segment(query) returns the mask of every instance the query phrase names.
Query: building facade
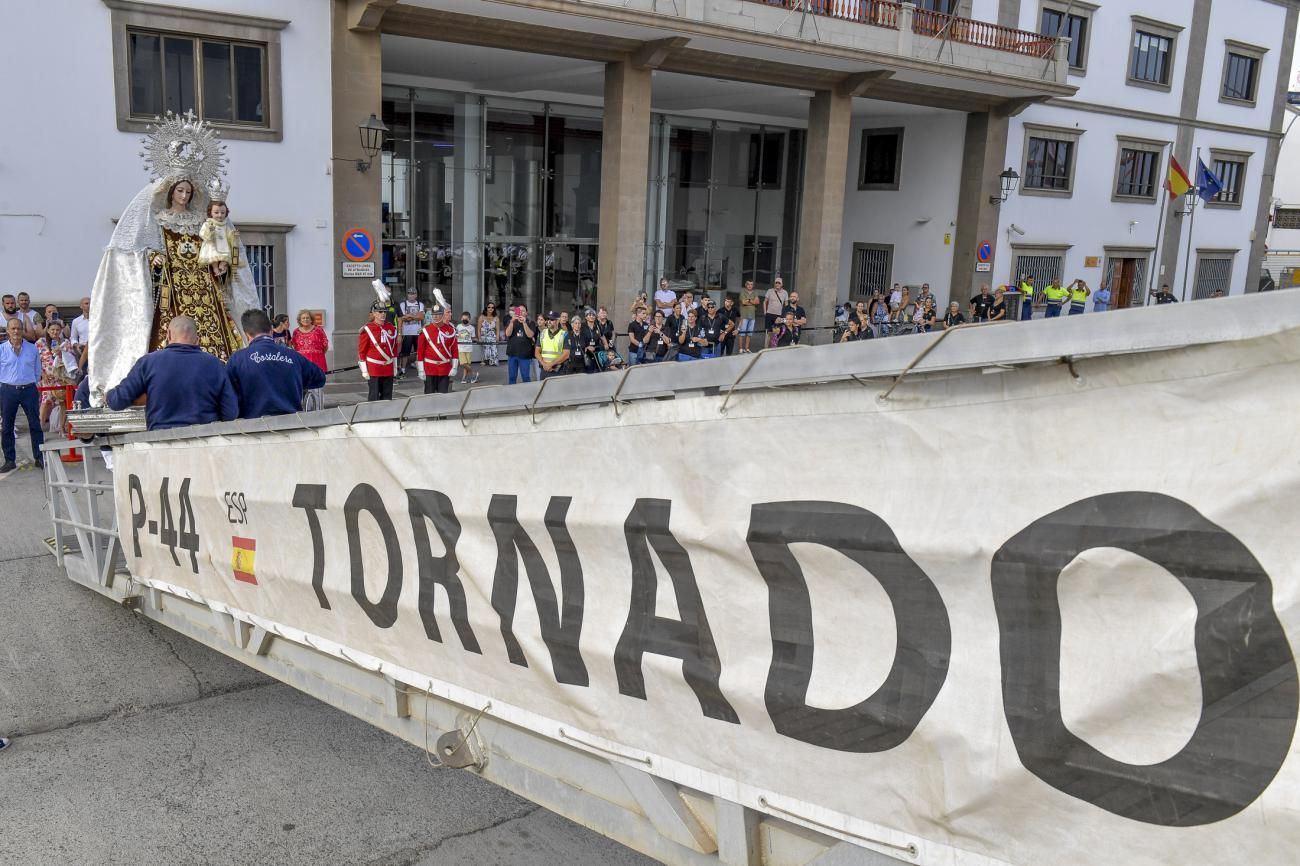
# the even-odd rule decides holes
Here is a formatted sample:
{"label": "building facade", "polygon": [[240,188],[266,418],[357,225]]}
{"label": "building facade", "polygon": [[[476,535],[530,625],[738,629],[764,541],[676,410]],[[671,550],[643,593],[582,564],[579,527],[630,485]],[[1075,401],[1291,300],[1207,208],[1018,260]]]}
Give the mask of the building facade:
{"label": "building facade", "polygon": [[1280,145],[1268,238],[1268,247],[1262,279],[1280,288],[1290,288],[1300,284],[1300,130],[1295,125],[1300,116],[1300,47],[1291,62],[1291,74],[1283,127],[1283,137]]}
{"label": "building facade", "polygon": [[[914,4],[872,0],[277,0],[177,0],[176,5],[130,0],[55,0],[16,8],[15,29],[38,37],[15,41],[3,62],[13,81],[40,74],[43,85],[11,93],[9,117],[30,119],[30,129],[0,142],[0,248],[9,264],[7,290],[70,303],[89,287],[114,218],[143,182],[135,139],[162,110],[193,111],[218,125],[229,144],[232,216],[242,230],[268,307],[318,310],[339,340],[355,332],[372,298],[366,265],[393,285],[442,290],[457,310],[523,302],[535,310],[603,302],[621,319],[634,297],[666,276],[678,288],[732,295],[750,278],[763,290],[777,275],[799,292],[816,325],[829,324],[836,303],[896,283],[930,283],[941,301],[1022,276],[1109,284],[1119,303],[1142,304],[1153,285],[1168,283],[1189,298],[1256,289],[1269,228],[1297,15],[1294,0],[923,0]],[[1171,154],[1194,178],[1198,156],[1225,181],[1215,201],[1168,208],[1162,185]],[[373,113],[389,128],[380,153],[365,155],[357,128]],[[355,263],[342,242],[354,230],[371,235],[374,255]],[[47,38],[57,20],[60,47],[79,62],[50,64]],[[55,87],[81,96],[56,114],[45,94]]]}

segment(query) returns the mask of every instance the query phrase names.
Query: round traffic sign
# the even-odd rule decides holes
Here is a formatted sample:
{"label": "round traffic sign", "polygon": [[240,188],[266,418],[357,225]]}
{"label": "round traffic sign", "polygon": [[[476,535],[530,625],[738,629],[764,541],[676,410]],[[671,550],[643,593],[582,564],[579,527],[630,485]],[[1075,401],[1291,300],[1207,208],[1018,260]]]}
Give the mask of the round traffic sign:
{"label": "round traffic sign", "polygon": [[992,251],[992,247],[990,241],[982,241],[977,248],[977,257],[979,262],[983,263],[987,262],[991,259]]}
{"label": "round traffic sign", "polygon": [[369,232],[361,228],[352,228],[343,234],[341,245],[341,251],[346,259],[356,262],[366,261],[372,256],[374,249],[373,240]]}

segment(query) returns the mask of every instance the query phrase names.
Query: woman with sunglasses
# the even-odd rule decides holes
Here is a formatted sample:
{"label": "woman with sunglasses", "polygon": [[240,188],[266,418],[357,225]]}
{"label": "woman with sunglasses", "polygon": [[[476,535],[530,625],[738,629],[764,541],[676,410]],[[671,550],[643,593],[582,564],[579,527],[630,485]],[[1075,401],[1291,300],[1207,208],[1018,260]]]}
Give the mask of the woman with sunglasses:
{"label": "woman with sunglasses", "polygon": [[498,366],[498,334],[501,330],[500,321],[495,303],[489,301],[477,321],[477,338],[483,352],[483,363],[488,366]]}

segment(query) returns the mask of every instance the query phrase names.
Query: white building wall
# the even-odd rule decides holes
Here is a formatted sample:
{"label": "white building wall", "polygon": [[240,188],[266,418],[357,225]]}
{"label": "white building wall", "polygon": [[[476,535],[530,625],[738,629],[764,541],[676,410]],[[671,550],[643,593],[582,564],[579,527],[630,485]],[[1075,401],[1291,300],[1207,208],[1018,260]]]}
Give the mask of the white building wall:
{"label": "white building wall", "polygon": [[[893,245],[893,281],[908,284],[929,282],[939,301],[946,301],[951,274],[966,118],[962,113],[937,112],[929,114],[892,117],[854,117],[850,142],[843,225],[839,301],[846,299],[852,279],[853,243]],[[858,189],[862,129],[900,127],[904,128],[900,184],[898,191],[863,191]]]}
{"label": "white building wall", "polygon": [[[1273,205],[1291,208],[1300,208],[1300,123],[1295,123],[1300,117],[1300,107],[1295,107],[1283,116],[1283,130],[1287,132],[1282,141],[1276,175],[1273,201]],[[1281,230],[1271,227],[1268,239],[1269,251],[1300,250],[1300,230]],[[1289,89],[1293,92],[1300,92],[1300,45],[1290,61]]]}
{"label": "white building wall", "polygon": [[[6,8],[6,33],[27,35],[7,40],[0,58],[0,77],[11,83],[2,102],[7,134],[0,138],[0,259],[5,263],[0,289],[6,292],[29,291],[36,306],[48,302],[72,305],[89,290],[115,220],[147,180],[140,157],[139,134],[117,131],[109,8],[96,0],[44,0]],[[228,141],[231,216],[238,222],[293,224],[286,238],[288,306],[332,309],[331,244],[332,188],[327,169],[330,152],[331,77],[329,73],[330,29],[328,6],[315,0],[278,0],[273,4],[247,0],[203,0],[193,6],[216,11],[278,17],[293,22],[281,32],[283,113],[283,142]]]}
{"label": "white building wall", "polygon": [[[1091,15],[1087,65],[1085,74],[1071,73],[1067,83],[1080,88],[1074,99],[1085,102],[1113,105],[1117,95],[1122,93],[1123,105],[1136,110],[1176,116],[1180,107],[1188,59],[1187,45],[1190,33],[1194,0],[1094,0],[1100,7]],[[1168,92],[1126,85],[1132,37],[1134,14],[1182,28],[1174,52],[1174,67]],[[1042,5],[1037,0],[1021,0],[1020,29],[1038,32]],[[1254,0],[1221,0],[1215,5],[1230,6],[1244,5],[1263,6],[1268,4]]]}
{"label": "white building wall", "polygon": [[1157,198],[1158,203],[1112,202],[1119,135],[1172,143],[1176,133],[1174,124],[1142,121],[1061,107],[1035,106],[1013,120],[1009,131],[1007,162],[1023,175],[1025,171],[1024,158],[1025,123],[1083,130],[1076,145],[1073,191],[1069,198],[1037,194],[1020,188],[1001,207],[1001,229],[996,245],[994,278],[998,284],[1014,283],[1015,247],[1027,248],[1037,245],[1065,247],[1064,280],[1083,279],[1095,288],[1099,285],[1104,258],[1094,268],[1085,268],[1086,257],[1103,257],[1105,247],[1130,248],[1156,247],[1160,205],[1169,200],[1163,192]]}
{"label": "white building wall", "polygon": [[[1286,50],[1277,44],[1284,29],[1287,9],[1283,6],[1257,0],[1219,0],[1211,6],[1208,42],[1206,48],[1204,78],[1199,103],[1198,118],[1207,121],[1267,130],[1271,123],[1279,63],[1289,66],[1291,59]],[[1232,40],[1269,49],[1259,65],[1255,107],[1220,102],[1227,49],[1226,40]]]}
{"label": "white building wall", "polygon": [[[1025,175],[1025,123],[1083,130],[1077,143],[1072,196],[1064,198],[1019,189],[1001,208],[1001,230],[996,243],[995,276],[999,284],[1012,282],[1016,246],[1027,248],[1036,245],[1066,247],[1063,279],[1085,279],[1094,289],[1101,283],[1107,248],[1151,249],[1152,286],[1168,281],[1177,294],[1182,287],[1184,254],[1191,247],[1187,295],[1191,297],[1198,249],[1235,250],[1231,286],[1233,294],[1255,284],[1246,273],[1265,157],[1266,136],[1195,129],[1191,161],[1183,167],[1195,182],[1197,146],[1211,168],[1210,148],[1250,152],[1241,208],[1197,207],[1194,235],[1189,240],[1190,220],[1180,221],[1164,192],[1152,204],[1113,200],[1120,136],[1167,142],[1156,181],[1163,184],[1177,124],[1087,110],[1094,105],[1173,117],[1179,116],[1190,42],[1192,0],[1111,0],[1092,12],[1086,74],[1071,74],[1069,81],[1080,88],[1074,99],[1081,107],[1035,105],[1013,118],[1008,135],[1007,164]],[[1262,0],[1217,0],[1212,10],[1197,120],[1266,131],[1271,119],[1273,89],[1286,9]],[[1175,51],[1175,68],[1169,93],[1127,84],[1134,14],[1182,26]],[[1258,106],[1251,108],[1219,103],[1226,38],[1269,47],[1260,72]],[[1177,265],[1169,274],[1159,272],[1160,243],[1157,232],[1162,207],[1166,218],[1181,224]],[[1020,25],[1028,30],[1037,27],[1040,3],[1023,3]],[[1091,257],[1097,266],[1085,267]]]}

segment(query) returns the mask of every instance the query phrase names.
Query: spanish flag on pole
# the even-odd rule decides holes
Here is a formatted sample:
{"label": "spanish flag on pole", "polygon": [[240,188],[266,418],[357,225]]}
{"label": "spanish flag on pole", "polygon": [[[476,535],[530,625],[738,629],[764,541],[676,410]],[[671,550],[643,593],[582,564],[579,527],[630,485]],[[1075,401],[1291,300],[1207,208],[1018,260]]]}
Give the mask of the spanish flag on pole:
{"label": "spanish flag on pole", "polygon": [[1177,199],[1193,187],[1185,172],[1176,159],[1171,156],[1167,180],[1165,185],[1169,193],[1171,199]]}

